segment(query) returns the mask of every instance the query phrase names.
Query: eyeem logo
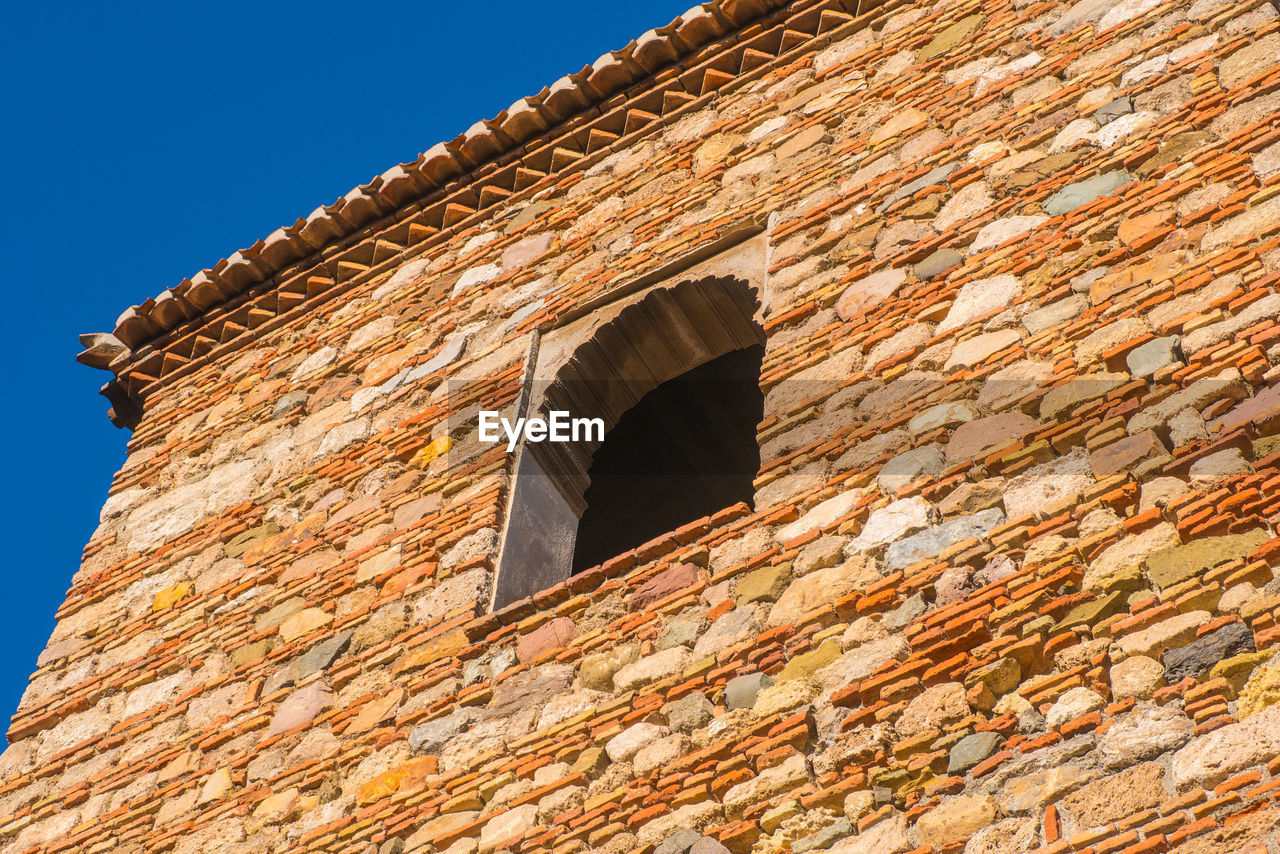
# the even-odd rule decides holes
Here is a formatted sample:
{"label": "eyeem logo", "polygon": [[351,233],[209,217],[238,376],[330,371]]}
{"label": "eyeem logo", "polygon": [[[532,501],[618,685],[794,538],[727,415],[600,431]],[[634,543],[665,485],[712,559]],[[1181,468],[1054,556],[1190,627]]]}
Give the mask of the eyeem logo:
{"label": "eyeem logo", "polygon": [[504,434],[507,440],[506,452],[513,452],[521,437],[530,442],[603,441],[605,432],[603,418],[571,418],[567,411],[552,410],[548,419],[538,418],[518,418],[514,425],[495,411],[482,410],[479,414],[479,437],[482,442],[495,443],[501,441]]}

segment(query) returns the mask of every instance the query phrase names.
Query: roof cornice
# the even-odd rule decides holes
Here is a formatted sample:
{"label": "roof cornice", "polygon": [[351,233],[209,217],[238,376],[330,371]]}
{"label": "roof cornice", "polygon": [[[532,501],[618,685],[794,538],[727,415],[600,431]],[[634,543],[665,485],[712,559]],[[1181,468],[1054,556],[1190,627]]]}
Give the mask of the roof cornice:
{"label": "roof cornice", "polygon": [[872,13],[901,3],[882,0],[714,0],[693,9],[529,97],[521,99],[493,119],[477,123],[452,141],[436,144],[412,162],[399,164],[336,200],[121,314],[113,333],[84,334],[79,361],[116,375],[100,391],[113,403],[112,421],[132,427],[146,398],[164,381],[171,381],[281,325],[284,321],[400,264],[465,227],[494,205],[541,190],[552,180],[597,161],[646,130],[679,116],[713,93],[753,76],[782,55],[813,48],[835,34],[860,27]]}

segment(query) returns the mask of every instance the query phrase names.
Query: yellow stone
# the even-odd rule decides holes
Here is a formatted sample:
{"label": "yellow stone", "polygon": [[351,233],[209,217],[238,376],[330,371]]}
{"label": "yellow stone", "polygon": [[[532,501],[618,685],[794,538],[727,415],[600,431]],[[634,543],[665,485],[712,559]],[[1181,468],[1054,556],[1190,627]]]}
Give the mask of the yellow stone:
{"label": "yellow stone", "polygon": [[909,107],[895,112],[878,126],[869,139],[869,145],[874,146],[913,130],[929,121],[929,116],[917,109]]}
{"label": "yellow stone", "polygon": [[437,761],[435,757],[424,757],[408,762],[381,774],[362,786],[357,793],[357,804],[367,805],[402,790],[409,791],[423,787],[427,778],[437,771]]}
{"label": "yellow stone", "polygon": [[318,608],[306,608],[282,622],[279,628],[279,635],[287,642],[310,633],[332,622],[333,616]]}
{"label": "yellow stone", "polygon": [[299,791],[295,787],[272,795],[262,801],[254,811],[253,816],[260,819],[277,821],[286,818],[294,809],[299,799]]}
{"label": "yellow stone", "polygon": [[161,611],[192,594],[194,588],[191,582],[182,582],[157,593],[153,601],[153,612]]}
{"label": "yellow stone", "polygon": [[418,668],[431,664],[442,659],[452,657],[469,645],[465,632],[459,628],[445,633],[428,641],[422,648],[408,656],[396,669],[401,672]]}
{"label": "yellow stone", "polygon": [[356,575],[356,584],[362,584],[397,567],[400,562],[400,550],[398,546],[381,552],[373,556],[360,561]]}
{"label": "yellow stone", "polygon": [[762,829],[767,833],[772,833],[780,827],[783,822],[800,814],[801,810],[797,801],[789,800],[767,811],[761,816],[760,823]]}
{"label": "yellow stone", "polygon": [[232,781],[229,768],[220,768],[208,778],[201,789],[198,801],[201,804],[219,799],[226,795],[232,788]]}
{"label": "yellow stone", "polygon": [[1238,703],[1238,715],[1241,720],[1251,717],[1280,702],[1280,659],[1273,658],[1270,662],[1262,667],[1250,678],[1241,691]]}
{"label": "yellow stone", "polygon": [[776,681],[781,683],[789,680],[807,678],[817,670],[835,661],[841,654],[841,647],[839,641],[833,638],[824,642],[816,648],[792,658],[777,676]]}
{"label": "yellow stone", "polygon": [[495,794],[502,788],[515,782],[516,780],[514,773],[508,771],[490,780],[482,782],[478,788],[479,794],[486,802],[492,799]]}
{"label": "yellow stone", "polygon": [[1269,660],[1272,655],[1268,652],[1241,653],[1223,660],[1214,665],[1210,672],[1210,679],[1223,678],[1229,682],[1237,695],[1246,683],[1251,672],[1259,665]]}
{"label": "yellow stone", "polygon": [[477,811],[483,809],[485,803],[477,792],[467,792],[456,796],[445,802],[440,809],[442,813],[465,812]]}
{"label": "yellow stone", "polygon": [[446,434],[434,440],[415,454],[410,461],[410,465],[417,468],[425,468],[437,457],[451,449],[452,445],[452,438]]}
{"label": "yellow stone", "polygon": [[627,792],[626,787],[620,787],[609,792],[587,799],[583,806],[584,812],[590,812],[611,803],[620,802]]}
{"label": "yellow stone", "polygon": [[581,752],[572,767],[572,772],[594,774],[604,770],[609,763],[608,758],[603,749],[598,747],[590,747]]}
{"label": "yellow stone", "polygon": [[345,732],[353,735],[365,732],[372,729],[394,712],[406,695],[403,689],[396,689],[385,696],[374,700],[366,704],[356,716]]}
{"label": "yellow stone", "polygon": [[735,134],[718,134],[707,138],[693,153],[693,166],[695,173],[701,173],[725,164],[730,156],[743,142],[742,136]]}
{"label": "yellow stone", "polygon": [[367,805],[394,794],[398,790],[399,782],[399,776],[394,770],[379,775],[361,787],[357,793],[357,804],[362,805]]}

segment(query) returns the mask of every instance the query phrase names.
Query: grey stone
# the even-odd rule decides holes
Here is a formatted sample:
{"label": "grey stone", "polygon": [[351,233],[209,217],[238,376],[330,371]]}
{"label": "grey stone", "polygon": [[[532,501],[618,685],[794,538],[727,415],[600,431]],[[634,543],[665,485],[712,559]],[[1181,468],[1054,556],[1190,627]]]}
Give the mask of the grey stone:
{"label": "grey stone", "polygon": [[1244,623],[1231,623],[1182,647],[1168,651],[1162,657],[1167,684],[1173,685],[1189,676],[1199,679],[1209,673],[1213,666],[1222,660],[1242,653],[1253,652],[1256,648],[1253,632]]}
{"label": "grey stone", "polygon": [[667,624],[657,638],[656,645],[659,650],[666,649],[677,646],[687,646],[692,647],[705,625],[704,620],[689,618],[675,618]]}
{"label": "grey stone", "polygon": [[711,837],[704,836],[689,849],[689,854],[730,854],[730,850],[718,841]]}
{"label": "grey stone", "polygon": [[694,648],[695,655],[702,656],[718,654],[724,648],[747,638],[758,632],[760,628],[753,609],[739,607],[721,616],[710,625],[697,641]]}
{"label": "grey stone", "polygon": [[294,666],[297,680],[301,680],[312,674],[329,667],[347,648],[354,634],[350,629],[317,644],[297,659]]}
{"label": "grey stone", "polygon": [[422,364],[411,369],[405,376],[405,381],[411,383],[430,375],[452,363],[464,353],[467,342],[466,335],[456,334],[446,340],[437,354]]}
{"label": "grey stone", "polygon": [[1088,307],[1088,301],[1081,295],[1072,295],[1029,312],[1023,316],[1022,321],[1024,326],[1030,334],[1035,335],[1045,330],[1063,325],[1076,317]]}
{"label": "grey stone", "polygon": [[891,458],[881,469],[875,482],[883,494],[895,495],[900,489],[920,480],[938,475],[945,469],[945,462],[942,450],[935,443],[910,450]]}
{"label": "grey stone", "polygon": [[304,408],[308,397],[307,392],[300,390],[296,390],[283,395],[275,404],[272,411],[272,418],[279,418],[292,412]]}
{"label": "grey stone", "polygon": [[963,263],[964,257],[961,253],[949,248],[939,248],[915,266],[914,273],[920,280],[928,280],[942,275]]}
{"label": "grey stone", "polygon": [[949,753],[948,774],[964,773],[995,753],[1003,741],[1003,737],[998,732],[983,732],[967,736],[955,744]]}
{"label": "grey stone", "polygon": [[264,681],[259,696],[267,697],[284,688],[294,685],[296,681],[295,671],[293,665],[285,665],[268,676]]}
{"label": "grey stone", "polygon": [[287,619],[302,610],[306,603],[303,598],[294,596],[276,605],[257,618],[255,622],[255,633],[261,633],[277,627]]}
{"label": "grey stone", "polygon": [[349,630],[317,644],[310,650],[276,671],[265,680],[261,692],[262,696],[268,696],[280,689],[294,684],[303,680],[307,677],[328,667],[350,644],[353,632]]}
{"label": "grey stone", "polygon": [[1179,336],[1167,336],[1152,340],[1130,351],[1126,358],[1126,363],[1131,374],[1138,378],[1148,378],[1162,368],[1180,361]]}
{"label": "grey stone", "polygon": [[877,212],[883,212],[899,200],[910,197],[922,189],[942,183],[959,167],[958,162],[935,167],[923,176],[904,185],[889,195],[881,205],[877,208]]}
{"label": "grey stone", "polygon": [[478,710],[468,707],[464,707],[450,715],[417,725],[410,732],[408,740],[410,749],[416,754],[436,754],[454,737],[470,728],[481,716]]}
{"label": "grey stone", "polygon": [[893,634],[901,630],[914,620],[928,611],[928,606],[921,593],[916,593],[896,608],[884,614],[880,624],[888,633]]}
{"label": "grey stone", "polygon": [[773,679],[764,673],[756,672],[735,677],[727,683],[725,691],[725,703],[729,710],[753,707],[760,691],[774,684]]}
{"label": "grey stone", "polygon": [[[905,660],[910,653],[910,646],[904,638],[895,636],[886,636],[882,634],[879,638],[860,643],[817,672],[820,683],[829,690],[834,690],[869,677],[888,662]],[[884,631],[878,623],[868,623],[878,631]]]}
{"label": "grey stone", "polygon": [[702,838],[701,834],[688,828],[683,828],[671,835],[655,848],[654,854],[682,854],[690,849],[696,842]]}
{"label": "grey stone", "polygon": [[1123,115],[1134,112],[1133,103],[1129,97],[1123,96],[1112,101],[1098,108],[1094,113],[1094,118],[1100,126],[1106,124]]}
{"label": "grey stone", "polygon": [[994,527],[1004,521],[1004,512],[997,508],[990,508],[974,514],[951,519],[938,526],[932,527],[891,544],[886,553],[886,564],[890,570],[902,569],[919,561],[935,557],[953,545],[966,539],[983,536]]}
{"label": "grey stone", "polygon": [[1069,185],[1048,199],[1044,206],[1045,212],[1051,216],[1064,214],[1098,198],[1109,194],[1134,180],[1133,175],[1122,169],[1101,174]]}
{"label": "grey stone", "polygon": [[813,833],[796,840],[792,844],[790,849],[793,854],[800,854],[804,852],[827,849],[854,832],[854,825],[846,818],[842,818],[837,821]]}
{"label": "grey stone", "polygon": [[398,837],[393,837],[386,840],[378,849],[378,854],[402,854],[405,847],[404,841]]}
{"label": "grey stone", "polygon": [[668,704],[665,710],[669,728],[676,732],[691,732],[708,724],[713,718],[714,706],[703,693],[694,691]]}

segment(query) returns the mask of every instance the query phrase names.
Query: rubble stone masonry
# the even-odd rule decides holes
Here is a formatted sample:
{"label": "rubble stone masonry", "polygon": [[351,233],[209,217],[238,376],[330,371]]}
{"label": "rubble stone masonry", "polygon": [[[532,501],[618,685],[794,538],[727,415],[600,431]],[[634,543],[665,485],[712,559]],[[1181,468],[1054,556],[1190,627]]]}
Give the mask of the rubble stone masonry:
{"label": "rubble stone masonry", "polygon": [[[107,392],[133,439],[0,755],[0,852],[451,853],[685,852],[1277,854],[1280,780],[1280,390],[1280,16],[1268,0],[947,0],[875,4],[717,0],[663,28],[125,314],[114,334],[89,337],[84,361],[113,371]],[[478,410],[510,411],[523,390],[534,336],[644,286],[678,288],[693,267],[746,246],[764,246],[752,289],[766,342],[755,498],[706,516],[494,612],[490,608],[515,479],[514,454],[476,438]]]}

